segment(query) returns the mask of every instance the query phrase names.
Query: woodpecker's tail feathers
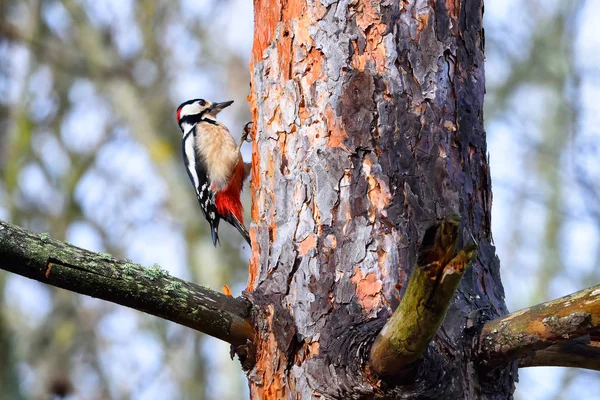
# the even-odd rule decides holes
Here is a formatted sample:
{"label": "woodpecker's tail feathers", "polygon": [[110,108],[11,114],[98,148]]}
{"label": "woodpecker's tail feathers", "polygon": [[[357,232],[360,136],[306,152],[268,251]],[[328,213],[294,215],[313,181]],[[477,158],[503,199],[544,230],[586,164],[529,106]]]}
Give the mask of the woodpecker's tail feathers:
{"label": "woodpecker's tail feathers", "polygon": [[229,214],[229,215],[225,217],[226,221],[228,222],[236,228],[248,244],[250,246],[251,242],[249,234],[247,230],[241,221],[232,214]]}
{"label": "woodpecker's tail feathers", "polygon": [[244,239],[245,239],[249,246],[251,246],[251,240],[249,234],[249,233],[246,228],[242,225],[238,226],[240,227],[236,226],[238,229],[238,230],[242,235]]}
{"label": "woodpecker's tail feathers", "polygon": [[220,242],[218,234],[218,229],[219,221],[218,219],[214,221],[216,222],[210,224],[211,235],[213,243],[213,244],[216,248],[218,242],[220,246]]}

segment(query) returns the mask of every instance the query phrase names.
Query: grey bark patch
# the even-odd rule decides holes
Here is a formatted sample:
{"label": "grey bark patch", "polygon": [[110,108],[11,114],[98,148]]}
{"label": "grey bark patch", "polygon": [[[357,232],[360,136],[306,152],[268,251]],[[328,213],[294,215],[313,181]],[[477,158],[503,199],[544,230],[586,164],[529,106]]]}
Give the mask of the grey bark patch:
{"label": "grey bark patch", "polygon": [[368,225],[366,219],[361,216],[350,222],[350,233],[344,240],[342,248],[340,261],[341,267],[350,271],[356,265],[362,262],[366,255],[367,247],[371,240],[372,227]]}
{"label": "grey bark patch", "polygon": [[282,117],[282,123],[287,127],[291,126],[296,121],[298,112],[298,93],[297,85],[292,81],[288,81],[285,86],[282,94],[280,104],[282,105],[281,109]]}
{"label": "grey bark patch", "polygon": [[344,173],[337,168],[325,168],[326,165],[331,165],[334,157],[328,159],[325,157],[320,157],[313,153],[312,161],[313,160],[312,170],[315,188],[315,203],[319,212],[317,218],[321,218],[316,222],[322,225],[332,225],[332,216],[333,207],[338,200],[339,183]]}
{"label": "grey bark patch", "polygon": [[314,226],[315,228],[314,220],[312,216],[312,212],[307,204],[303,204],[299,214],[299,221],[296,232],[295,237],[297,243],[301,242],[307,238],[310,233],[314,232]]}

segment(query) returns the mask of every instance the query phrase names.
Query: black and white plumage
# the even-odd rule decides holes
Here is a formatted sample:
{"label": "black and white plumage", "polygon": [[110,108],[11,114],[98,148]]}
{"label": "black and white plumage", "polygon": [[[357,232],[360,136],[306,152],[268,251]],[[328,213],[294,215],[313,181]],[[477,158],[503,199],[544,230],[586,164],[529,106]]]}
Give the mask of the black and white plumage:
{"label": "black and white plumage", "polygon": [[214,103],[201,99],[194,99],[182,103],[177,110],[177,121],[183,134],[182,147],[184,161],[188,175],[195,189],[197,198],[203,213],[210,225],[212,238],[214,246],[219,241],[218,230],[219,223],[222,218],[235,227],[250,245],[250,237],[243,223],[243,210],[240,197],[243,183],[249,172],[248,165],[244,164],[240,152],[240,148],[236,143],[226,126],[216,120],[216,116],[221,110],[233,103],[233,101]]}

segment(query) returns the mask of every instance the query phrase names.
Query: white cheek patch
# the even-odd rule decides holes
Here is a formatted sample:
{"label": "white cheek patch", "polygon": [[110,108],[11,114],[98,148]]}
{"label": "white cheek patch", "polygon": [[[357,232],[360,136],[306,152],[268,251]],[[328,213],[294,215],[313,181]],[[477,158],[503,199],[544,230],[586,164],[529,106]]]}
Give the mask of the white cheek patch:
{"label": "white cheek patch", "polygon": [[197,103],[193,103],[184,106],[181,111],[181,116],[183,117],[184,116],[198,114],[202,112],[204,108],[200,107]]}

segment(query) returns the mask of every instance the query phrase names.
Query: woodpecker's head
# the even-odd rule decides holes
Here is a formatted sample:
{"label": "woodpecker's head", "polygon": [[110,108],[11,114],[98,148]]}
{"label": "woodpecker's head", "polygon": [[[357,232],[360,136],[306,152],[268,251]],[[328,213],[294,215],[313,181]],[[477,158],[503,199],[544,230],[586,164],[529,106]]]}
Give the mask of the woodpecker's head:
{"label": "woodpecker's head", "polygon": [[213,103],[203,99],[192,99],[181,104],[177,109],[176,119],[181,129],[185,132],[187,126],[192,126],[197,123],[203,121],[212,122],[216,122],[216,117],[219,112],[233,103],[233,101],[229,101],[217,103]]}

